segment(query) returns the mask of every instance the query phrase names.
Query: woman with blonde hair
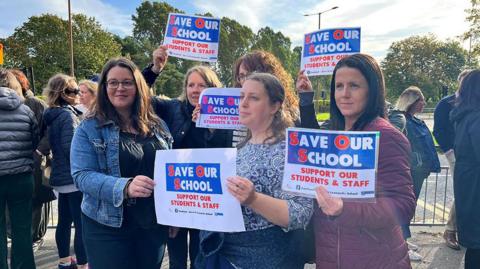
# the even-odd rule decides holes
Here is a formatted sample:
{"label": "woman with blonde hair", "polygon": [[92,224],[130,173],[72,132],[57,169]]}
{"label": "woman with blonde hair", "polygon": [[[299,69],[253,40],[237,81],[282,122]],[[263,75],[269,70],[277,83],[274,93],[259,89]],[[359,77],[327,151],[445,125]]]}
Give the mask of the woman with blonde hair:
{"label": "woman with blonde hair", "polygon": [[[74,184],[70,171],[70,148],[75,130],[80,122],[82,113],[74,107],[78,103],[79,91],[75,78],[62,74],[57,74],[49,79],[47,86],[44,90],[44,94],[47,98],[47,103],[49,107],[44,111],[44,120],[46,125],[53,158],[49,184],[58,192],[58,222],[55,235],[59,258],[59,263],[58,268],[76,268],[77,264],[79,268],[86,268],[87,264],[87,259],[82,238],[81,209],[82,194]],[[70,255],[70,236],[72,221],[75,227],[74,248],[77,260]]]}
{"label": "woman with blonde hair", "polygon": [[[438,157],[430,131],[424,121],[415,116],[422,112],[425,105],[425,99],[420,89],[415,86],[410,86],[402,92],[397,101],[396,106],[396,110],[403,112],[406,118],[406,129],[407,137],[411,145],[412,153],[410,157],[411,174],[413,181],[414,193],[417,200],[421,190],[424,180],[428,177],[431,172],[440,172],[440,163]],[[411,260],[419,262],[422,258],[415,250],[419,248],[406,240],[411,237],[411,235],[408,222],[402,226],[403,235],[409,247],[409,255]]]}
{"label": "woman with blonde hair", "polygon": [[31,231],[32,221],[32,198],[34,185],[33,174],[33,154],[38,144],[38,128],[34,114],[27,106],[23,104],[22,89],[18,81],[12,73],[4,69],[0,69],[0,138],[0,183],[0,268],[8,268],[7,261],[6,214],[7,206],[11,222],[12,238],[11,261],[11,268],[35,268],[34,255],[33,256]]}
{"label": "woman with blonde hair", "polygon": [[[174,138],[173,149],[200,148],[218,148],[231,146],[231,131],[225,130],[201,128],[197,128],[195,121],[198,114],[199,100],[200,95],[204,89],[214,87],[223,87],[216,74],[209,66],[198,65],[189,69],[185,75],[183,91],[177,99],[162,101],[167,104],[159,110],[169,110],[171,115],[166,121]],[[168,248],[170,269],[187,268],[187,256],[189,256],[191,262],[190,268],[195,268],[193,263],[198,253],[199,240],[198,239],[199,231],[195,229],[187,229],[181,228],[175,237],[168,240]],[[187,244],[187,234],[190,239]]]}
{"label": "woman with blonde hair", "polygon": [[80,104],[75,107],[81,111],[82,111],[82,113],[86,114],[90,111],[93,104],[96,98],[97,93],[98,83],[94,82],[90,80],[82,80],[77,84],[79,85],[80,95]]}

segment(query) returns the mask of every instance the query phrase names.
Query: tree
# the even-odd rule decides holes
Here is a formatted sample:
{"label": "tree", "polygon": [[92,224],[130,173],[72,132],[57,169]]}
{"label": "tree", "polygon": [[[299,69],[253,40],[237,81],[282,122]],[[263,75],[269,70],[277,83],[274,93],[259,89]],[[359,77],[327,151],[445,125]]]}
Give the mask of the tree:
{"label": "tree", "polygon": [[82,14],[75,14],[73,17],[73,32],[75,69],[75,75],[79,78],[88,78],[92,75],[100,72],[104,64],[111,58],[120,56],[121,49],[121,45],[117,42],[112,34],[103,30],[98,22],[92,17],[88,18]]}
{"label": "tree", "polygon": [[[49,78],[57,73],[70,73],[70,66],[68,40],[68,22],[55,15],[46,14],[39,16],[32,16],[21,27],[17,28],[11,36],[6,39],[6,46],[7,50],[6,59],[6,67],[33,67],[36,79],[35,84],[38,93],[40,93],[42,86],[46,85]],[[114,40],[113,35],[101,29],[100,24],[93,19],[81,14],[74,14],[73,21],[74,59],[77,78],[82,79],[100,71],[107,59],[120,55],[120,45]]]}
{"label": "tree", "polygon": [[292,77],[296,77],[297,71],[298,73],[299,64],[292,61],[296,59],[294,59],[294,55],[291,49],[291,42],[289,38],[285,36],[280,32],[274,32],[272,28],[268,27],[261,28],[254,37],[252,49],[258,49],[268,51],[275,55],[281,62],[286,70],[290,73]]}
{"label": "tree", "polygon": [[467,32],[466,32],[461,36],[464,41],[469,40],[470,45],[467,64],[470,68],[474,68],[479,65],[477,59],[480,54],[480,0],[471,0],[471,8],[466,10],[467,15],[466,20],[470,22],[470,27]]}
{"label": "tree", "polygon": [[413,36],[394,43],[390,46],[387,55],[381,64],[384,72],[387,90],[387,96],[390,101],[394,101],[399,96],[403,90],[412,85],[418,86],[422,91],[427,100],[436,101],[441,97],[439,93],[445,85],[453,92],[457,86],[456,78],[466,64],[467,58],[467,53],[458,42],[450,40],[444,42],[438,40],[434,35],[428,35],[424,36]]}
{"label": "tree", "polygon": [[241,25],[236,21],[225,17],[221,18],[219,54],[216,70],[222,82],[226,85],[233,85],[232,76],[233,78],[233,65],[237,59],[249,51],[252,43],[253,33],[249,27]]}
{"label": "tree", "polygon": [[169,12],[170,13],[183,13],[183,11],[177,9],[164,2],[156,2],[144,1],[136,10],[136,15],[132,15],[132,19],[134,23],[133,36],[137,41],[142,40],[147,40],[153,44],[162,44],[165,35],[164,31],[166,27]]}

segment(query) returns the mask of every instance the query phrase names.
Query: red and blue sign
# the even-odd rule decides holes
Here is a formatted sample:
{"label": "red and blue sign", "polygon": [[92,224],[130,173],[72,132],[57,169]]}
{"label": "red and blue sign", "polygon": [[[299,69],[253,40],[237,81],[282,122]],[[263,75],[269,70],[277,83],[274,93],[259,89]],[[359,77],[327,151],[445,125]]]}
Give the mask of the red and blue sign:
{"label": "red and blue sign", "polygon": [[166,187],[167,191],[178,192],[198,193],[203,194],[222,194],[222,190],[220,176],[220,164],[216,163],[166,163],[165,165],[167,173],[166,174]]}
{"label": "red and blue sign", "polygon": [[359,53],[361,46],[361,28],[357,27],[358,28],[345,28],[327,29],[316,31],[311,33],[305,34],[304,39],[301,63],[301,70],[305,70],[307,75],[311,76],[318,75],[327,75],[332,74],[334,68],[338,62],[340,60],[348,55]]}
{"label": "red and blue sign", "polygon": [[168,37],[177,38],[193,41],[209,42],[218,43],[219,39],[220,25],[220,19],[203,17],[183,15],[179,14],[171,14],[169,17],[166,36]]}
{"label": "red and blue sign", "polygon": [[232,115],[239,116],[238,104],[239,106],[240,97],[238,96],[211,95],[203,95],[201,105],[201,114],[225,115]]}
{"label": "red and blue sign", "polygon": [[362,170],[375,169],[376,165],[377,139],[378,134],[372,133],[350,133],[346,134],[330,133],[316,133],[305,131],[295,131],[287,130],[288,140],[288,157],[287,162],[293,164],[297,164],[316,167],[322,167],[330,169],[355,170]]}
{"label": "red and blue sign", "polygon": [[167,46],[169,55],[185,59],[191,60],[211,62],[216,62],[218,58],[218,52],[220,29],[220,19],[216,18],[197,16],[192,16],[181,14],[173,13],[169,14],[167,26],[165,32],[164,45]]}

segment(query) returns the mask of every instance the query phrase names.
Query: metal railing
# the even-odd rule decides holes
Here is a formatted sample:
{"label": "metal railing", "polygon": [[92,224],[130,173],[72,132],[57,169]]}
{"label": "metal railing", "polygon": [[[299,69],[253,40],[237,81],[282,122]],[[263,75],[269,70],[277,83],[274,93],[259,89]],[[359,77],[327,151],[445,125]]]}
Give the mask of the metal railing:
{"label": "metal railing", "polygon": [[432,174],[426,179],[422,187],[422,189],[417,202],[417,206],[415,215],[410,225],[425,226],[441,226],[446,224],[450,213],[450,209],[454,202],[453,195],[453,181],[450,176],[450,170],[448,166],[442,166],[440,172]]}
{"label": "metal railing", "polygon": [[[417,204],[415,215],[411,222],[411,226],[440,226],[445,225],[448,219],[451,207],[453,203],[453,181],[450,176],[450,170],[448,166],[442,166],[440,172],[431,174],[424,182]],[[50,210],[48,227],[52,228],[56,227],[57,221],[57,215],[58,211],[57,200],[51,201],[51,210]]]}

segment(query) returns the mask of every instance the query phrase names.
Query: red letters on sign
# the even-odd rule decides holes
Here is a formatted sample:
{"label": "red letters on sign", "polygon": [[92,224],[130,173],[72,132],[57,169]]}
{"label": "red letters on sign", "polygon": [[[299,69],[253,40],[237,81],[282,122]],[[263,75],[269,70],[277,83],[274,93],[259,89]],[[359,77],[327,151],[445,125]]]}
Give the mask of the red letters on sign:
{"label": "red letters on sign", "polygon": [[350,143],[349,138],[347,136],[343,135],[339,135],[335,138],[334,143],[338,150],[344,150],[348,148]]}
{"label": "red letters on sign", "polygon": [[298,132],[291,132],[289,135],[289,144],[293,146],[295,146],[299,144],[298,136]]}
{"label": "red letters on sign", "polygon": [[337,29],[339,30],[334,31],[333,36],[335,40],[340,40],[344,38],[344,34],[343,30]]}
{"label": "red letters on sign", "polygon": [[298,152],[298,158],[300,162],[306,162],[307,160],[307,150],[305,149],[299,149]]}
{"label": "red letters on sign", "polygon": [[199,29],[203,29],[205,27],[205,23],[204,19],[200,18],[197,18],[195,21],[195,26]]}

